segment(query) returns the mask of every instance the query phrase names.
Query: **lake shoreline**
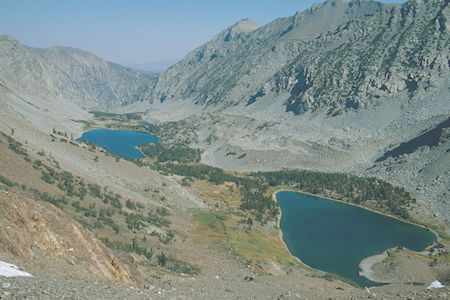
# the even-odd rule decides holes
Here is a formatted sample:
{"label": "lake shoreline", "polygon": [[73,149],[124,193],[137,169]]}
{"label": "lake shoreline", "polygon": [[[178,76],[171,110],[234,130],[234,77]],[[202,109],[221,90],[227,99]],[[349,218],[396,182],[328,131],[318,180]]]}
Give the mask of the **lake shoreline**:
{"label": "lake shoreline", "polygon": [[[439,239],[439,235],[435,232],[426,226],[409,221],[401,219],[401,218],[377,211],[373,209],[361,206],[357,204],[345,202],[344,201],[330,198],[292,189],[280,189],[272,192],[272,201],[278,202],[277,198],[277,194],[281,192],[293,192],[324,199],[361,208],[362,209],[400,221],[426,229],[434,235],[435,239],[432,245],[436,243]],[[371,255],[365,258],[359,263],[359,276],[362,276],[375,283],[389,284],[392,282],[388,282],[377,280],[372,269],[374,265],[384,260],[387,256],[387,249],[380,254]],[[281,241],[288,251],[290,255],[303,265],[309,268],[323,272],[328,273],[328,272],[312,268],[306,264],[297,257],[293,255],[289,248],[285,242],[283,236],[283,231],[281,227],[282,209],[281,211],[281,207],[278,216],[277,224],[279,231],[279,237]]]}
{"label": "lake shoreline", "polygon": [[117,130],[113,130],[104,128],[92,129],[84,132],[81,137],[76,139],[76,141],[81,142],[87,141],[92,144],[94,144],[98,147],[102,148],[106,148],[109,153],[121,156],[121,158],[128,160],[137,159],[141,159],[146,157],[139,147],[149,143],[154,143],[160,141],[159,137],[156,136],[149,133],[135,130],[125,130],[121,129]]}
{"label": "lake shoreline", "polygon": [[[280,207],[277,217],[277,225],[279,233],[279,238],[285,247],[291,257],[292,257],[299,263],[303,266],[307,268],[323,272],[323,271],[315,269],[306,264],[297,257],[294,255],[292,253],[287,245],[284,240],[283,235],[283,230],[282,232],[280,224],[281,226],[282,211]],[[278,202],[276,198],[276,194],[279,192],[285,191],[287,190],[278,190],[272,194],[272,200],[276,202]]]}

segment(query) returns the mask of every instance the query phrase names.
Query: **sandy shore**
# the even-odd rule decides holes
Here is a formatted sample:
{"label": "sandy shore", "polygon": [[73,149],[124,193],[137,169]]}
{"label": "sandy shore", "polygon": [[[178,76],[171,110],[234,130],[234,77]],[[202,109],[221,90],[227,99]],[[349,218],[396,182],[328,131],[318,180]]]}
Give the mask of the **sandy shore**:
{"label": "sandy shore", "polygon": [[389,256],[388,255],[386,249],[383,253],[371,256],[368,257],[362,260],[359,265],[360,270],[359,275],[365,277],[370,280],[374,282],[383,283],[390,283],[388,282],[384,282],[377,279],[372,268],[375,264],[382,261]]}

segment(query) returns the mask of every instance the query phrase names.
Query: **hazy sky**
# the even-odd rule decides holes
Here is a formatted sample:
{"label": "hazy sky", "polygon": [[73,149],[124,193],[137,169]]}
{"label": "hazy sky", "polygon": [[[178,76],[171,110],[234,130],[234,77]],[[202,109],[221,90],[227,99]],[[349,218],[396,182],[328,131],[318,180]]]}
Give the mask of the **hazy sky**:
{"label": "hazy sky", "polygon": [[[126,63],[137,63],[182,58],[191,50],[203,44],[224,29],[242,19],[249,18],[261,25],[265,24],[278,17],[286,17],[308,8],[315,2],[324,2],[311,0],[89,0],[0,0],[0,33],[10,35],[24,44],[37,47],[47,47],[55,45],[81,48],[113,62]],[[405,2],[400,0],[392,0],[384,2]]]}

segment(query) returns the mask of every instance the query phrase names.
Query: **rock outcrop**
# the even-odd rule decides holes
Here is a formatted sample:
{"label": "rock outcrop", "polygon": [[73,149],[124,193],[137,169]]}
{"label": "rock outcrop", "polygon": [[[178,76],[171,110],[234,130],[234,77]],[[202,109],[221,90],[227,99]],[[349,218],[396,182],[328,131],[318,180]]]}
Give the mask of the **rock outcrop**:
{"label": "rock outcrop", "polygon": [[[74,221],[59,209],[47,203],[11,192],[0,190],[0,252],[2,256],[7,255],[25,265],[33,266],[33,260],[40,260],[45,257],[59,267],[48,271],[53,272],[59,272],[71,266],[75,278],[77,272],[87,272],[101,278],[129,284],[134,282],[133,274],[129,266],[125,264],[100,242],[90,232]],[[32,271],[38,273],[47,271],[31,267]]]}

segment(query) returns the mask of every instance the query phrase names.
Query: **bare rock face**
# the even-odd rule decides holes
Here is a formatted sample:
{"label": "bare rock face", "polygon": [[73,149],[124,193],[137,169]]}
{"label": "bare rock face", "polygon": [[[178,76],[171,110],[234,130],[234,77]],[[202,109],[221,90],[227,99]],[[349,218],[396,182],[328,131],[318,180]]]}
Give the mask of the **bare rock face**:
{"label": "bare rock face", "polygon": [[324,34],[312,44],[307,46],[317,50],[308,52],[287,68],[282,74],[277,74],[274,85],[276,92],[289,91],[291,96],[287,103],[287,109],[298,113],[323,107],[330,108],[330,113],[340,113],[345,110],[369,106],[384,102],[383,99],[403,91],[408,93],[410,98],[419,98],[436,88],[441,78],[448,76],[447,60],[449,35],[447,29],[448,5],[447,1],[410,1],[400,6],[388,8],[376,13],[346,21],[333,31]]}
{"label": "bare rock face", "polygon": [[[36,199],[32,199],[12,192],[0,191],[0,254],[12,256],[14,260],[18,260],[27,265],[35,259],[46,257],[51,261],[61,267],[51,271],[54,272],[64,270],[63,265],[69,265],[74,269],[80,272],[88,272],[109,280],[130,284],[134,281],[132,270],[119,259],[87,230],[75,222],[56,207]],[[34,270],[38,273],[43,270]]]}
{"label": "bare rock face", "polygon": [[43,49],[28,47],[5,35],[0,35],[0,84],[2,88],[28,95],[69,101],[84,109],[93,110],[108,110],[115,107],[120,107],[133,100],[133,95],[154,79],[155,74],[142,72],[126,68],[106,61],[92,54],[78,49],[62,47],[54,47]]}

